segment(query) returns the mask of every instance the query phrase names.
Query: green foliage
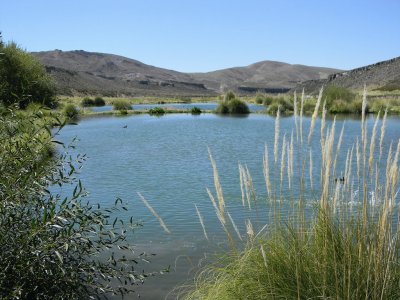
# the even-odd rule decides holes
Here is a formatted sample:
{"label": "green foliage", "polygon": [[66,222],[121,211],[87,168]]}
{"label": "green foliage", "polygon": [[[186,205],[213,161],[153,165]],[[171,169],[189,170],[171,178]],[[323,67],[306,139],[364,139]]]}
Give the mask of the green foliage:
{"label": "green foliage", "polygon": [[68,104],[66,104],[63,110],[63,114],[69,119],[76,119],[78,117],[79,113],[79,112],[78,108],[74,105],[70,103]]}
{"label": "green foliage", "polygon": [[270,114],[276,114],[279,106],[280,111],[282,114],[286,114],[290,112],[293,112],[294,107],[291,101],[286,99],[283,97],[275,97],[274,99],[273,97],[267,108],[267,112]]}
{"label": "green foliage", "polygon": [[355,94],[353,93],[349,90],[345,88],[332,85],[328,85],[324,90],[324,98],[326,101],[326,105],[328,110],[334,103],[334,102],[338,101],[347,102],[347,103],[352,102],[355,98]]}
{"label": "green foliage", "polygon": [[216,110],[217,113],[222,114],[247,114],[250,112],[248,107],[246,103],[241,100],[236,98],[233,92],[229,92],[224,95],[224,100],[220,102]]}
{"label": "green foliage", "polygon": [[197,107],[193,107],[191,110],[191,114],[196,115],[201,114],[202,113],[201,109]]}
{"label": "green foliage", "polygon": [[259,104],[263,104],[266,98],[265,96],[261,94],[257,94],[255,100],[256,103]]}
{"label": "green foliage", "polygon": [[13,105],[17,105],[21,108],[26,108],[29,103],[34,102],[50,107],[54,107],[56,103],[55,100],[55,87],[53,82],[46,72],[44,68],[37,60],[14,43],[0,44],[0,75],[0,102],[7,106]]}
{"label": "green foliage", "polygon": [[127,100],[122,99],[118,99],[113,102],[113,109],[116,110],[122,111],[123,110],[127,111],[128,110],[132,110],[132,107],[129,101]]}
{"label": "green foliage", "polygon": [[94,101],[94,105],[97,106],[105,106],[105,101],[102,97],[96,96],[98,97],[95,97]]}
{"label": "green foliage", "polygon": [[94,100],[88,97],[86,97],[82,99],[81,104],[82,107],[87,107],[94,106],[95,104]]}
{"label": "green foliage", "polygon": [[268,105],[272,104],[273,100],[273,97],[265,97],[263,104],[266,106],[268,106]]}
{"label": "green foliage", "polygon": [[[56,144],[51,131],[47,124],[51,123],[63,126],[57,116],[47,116],[40,111],[22,113],[3,108],[0,118],[0,212],[0,299],[86,299],[114,294],[125,294],[134,290],[136,284],[141,283],[147,274],[136,271],[134,266],[140,258],[133,254],[132,245],[127,241],[127,236],[136,226],[131,217],[129,222],[118,219],[119,209],[128,210],[118,198],[113,206],[105,208],[84,201],[85,191],[80,181],[75,180],[75,173],[86,158],[80,155],[73,157],[66,152],[58,158],[50,156],[48,150]],[[63,196],[49,191],[50,187],[59,186],[61,191],[64,185],[72,190],[68,197],[64,191]]]}
{"label": "green foliage", "polygon": [[148,113],[151,115],[161,115],[165,114],[165,110],[163,108],[157,107],[153,107],[155,108],[150,109]]}

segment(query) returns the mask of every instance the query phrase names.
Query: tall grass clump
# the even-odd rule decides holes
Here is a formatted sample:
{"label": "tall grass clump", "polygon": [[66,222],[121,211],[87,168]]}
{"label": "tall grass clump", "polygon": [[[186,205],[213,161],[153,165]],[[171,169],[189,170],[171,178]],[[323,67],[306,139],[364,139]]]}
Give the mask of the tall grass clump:
{"label": "tall grass clump", "polygon": [[223,100],[220,102],[216,110],[217,114],[247,114],[250,112],[248,107],[246,103],[243,101],[237,98],[233,92],[227,92],[224,96]]}
{"label": "tall grass clump", "polygon": [[113,102],[113,110],[119,111],[123,111],[132,110],[132,107],[129,101],[127,100],[122,99],[118,99]]}
{"label": "tall grass clump", "polygon": [[[328,126],[326,119],[327,105],[321,89],[308,132],[303,127],[304,95],[299,104],[295,95],[295,127],[292,133],[282,133],[279,123],[279,108],[275,126],[274,145],[266,145],[263,162],[266,191],[266,210],[263,214],[268,216],[268,223],[254,226],[250,220],[246,220],[247,241],[243,247],[235,246],[236,225],[231,227],[224,216],[229,215],[214,161],[211,156],[217,199],[208,191],[217,215],[227,235],[229,251],[214,263],[204,269],[196,276],[194,284],[181,295],[186,299],[400,299],[400,233],[398,208],[400,181],[400,141],[390,141],[388,149],[383,149],[387,112],[381,121],[379,113],[376,118],[372,130],[369,135],[366,120],[367,97],[365,90],[362,101],[362,118],[359,138],[347,149],[342,149],[342,140],[345,133],[344,127],[337,130],[334,119]],[[252,179],[246,167],[239,165],[239,175],[244,209],[256,208],[255,201],[263,201],[255,196]],[[319,134],[319,143],[315,143],[316,137],[316,118],[322,110]],[[321,156],[321,164],[315,164],[312,160],[319,152]],[[273,149],[273,156],[268,153],[269,149]],[[337,162],[343,158],[343,164]]]}

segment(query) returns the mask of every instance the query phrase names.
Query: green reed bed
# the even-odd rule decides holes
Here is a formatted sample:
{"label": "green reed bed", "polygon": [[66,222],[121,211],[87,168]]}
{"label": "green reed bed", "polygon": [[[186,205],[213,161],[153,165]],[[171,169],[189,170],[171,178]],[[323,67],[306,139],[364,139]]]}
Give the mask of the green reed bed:
{"label": "green reed bed", "polygon": [[[278,109],[275,125],[275,139],[273,145],[266,145],[264,157],[264,173],[267,195],[268,211],[258,211],[270,217],[267,226],[253,226],[251,220],[246,220],[246,236],[242,235],[227,210],[215,162],[210,154],[214,174],[215,194],[208,192],[218,217],[227,235],[229,251],[214,263],[199,272],[193,284],[182,288],[182,298],[189,299],[400,299],[400,271],[398,209],[400,172],[399,163],[400,141],[392,141],[386,150],[384,141],[387,112],[377,115],[370,133],[366,123],[367,94],[364,90],[362,106],[361,135],[348,150],[341,147],[345,128],[336,129],[335,120],[329,127],[326,123],[326,102],[322,103],[323,95],[322,89],[315,106],[308,132],[303,129],[304,92],[299,102],[295,94],[293,103],[295,127],[290,135],[280,133],[280,110]],[[251,176],[246,166],[239,165],[239,174],[241,186],[243,207],[257,209],[256,197]],[[318,153],[312,152],[311,141],[315,134],[320,135]],[[320,155],[322,159],[320,168],[316,169],[311,162],[314,155]],[[322,109],[321,128],[317,134],[315,126],[317,117]],[[316,200],[311,203],[306,194],[310,189],[314,192]],[[338,167],[338,158],[344,155],[345,159],[344,167]],[[245,247],[236,246],[238,239],[246,240]],[[197,211],[205,233],[204,221],[201,217],[201,212]],[[298,175],[294,175],[294,168],[298,169]],[[360,196],[356,199],[352,197],[355,193]],[[283,203],[289,203],[289,211]]]}

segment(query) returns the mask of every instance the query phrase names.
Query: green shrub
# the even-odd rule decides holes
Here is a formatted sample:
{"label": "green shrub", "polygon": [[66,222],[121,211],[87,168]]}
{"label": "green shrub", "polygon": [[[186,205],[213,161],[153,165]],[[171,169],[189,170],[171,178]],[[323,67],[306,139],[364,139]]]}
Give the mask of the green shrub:
{"label": "green shrub", "polygon": [[95,104],[94,100],[88,97],[85,97],[81,102],[81,106],[83,107],[87,107],[94,106]]}
{"label": "green shrub", "polygon": [[217,113],[222,114],[247,114],[250,112],[248,107],[246,103],[239,99],[235,98],[235,96],[233,92],[229,92],[224,95],[224,100],[220,102],[216,110]]}
{"label": "green shrub", "polygon": [[[56,145],[52,131],[46,125],[54,123],[62,127],[56,116],[50,117],[45,124],[39,114],[31,114],[8,110],[5,114],[0,115],[0,269],[0,299],[88,299],[130,292],[148,275],[135,269],[135,265],[141,258],[133,254],[132,246],[127,240],[127,233],[136,227],[132,221],[127,223],[119,219],[120,210],[127,210],[120,199],[108,207],[104,208],[84,200],[85,191],[80,181],[75,180],[76,172],[85,160],[85,156],[70,157],[67,147],[59,157],[49,157],[48,149]],[[61,195],[49,191],[49,187],[59,186],[62,191],[64,184],[68,186]]]}
{"label": "green shrub", "polygon": [[151,108],[148,113],[151,115],[161,115],[165,114],[165,110],[163,108],[157,107],[153,107],[155,108]]}
{"label": "green shrub", "polygon": [[261,94],[257,94],[255,100],[256,103],[259,104],[263,104],[266,98]]}
{"label": "green shrub", "polygon": [[0,100],[4,105],[8,106],[16,104],[23,109],[27,107],[29,103],[34,102],[52,108],[56,106],[56,94],[55,85],[50,76],[46,72],[44,67],[32,56],[23,50],[14,43],[5,44],[1,43],[0,48],[0,79]]}
{"label": "green shrub", "polygon": [[94,101],[94,105],[97,106],[105,106],[105,100],[101,97],[95,97]]}
{"label": "green shrub", "polygon": [[118,99],[113,102],[113,109],[116,110],[121,110],[119,111],[126,110],[132,110],[132,107],[129,101],[122,99]]}
{"label": "green shrub", "polygon": [[69,119],[73,119],[77,118],[79,114],[79,110],[78,109],[75,105],[71,104],[66,104],[63,110],[63,114]]}
{"label": "green shrub", "polygon": [[349,90],[345,88],[332,85],[328,85],[324,90],[324,98],[326,101],[326,106],[328,110],[336,101],[340,100],[344,102],[350,102],[354,100],[356,95]]}
{"label": "green shrub", "polygon": [[201,109],[197,107],[193,107],[191,110],[191,114],[197,115],[202,113]]}
{"label": "green shrub", "polygon": [[274,100],[274,98],[272,97],[265,97],[263,104],[266,105],[266,106],[271,104]]}

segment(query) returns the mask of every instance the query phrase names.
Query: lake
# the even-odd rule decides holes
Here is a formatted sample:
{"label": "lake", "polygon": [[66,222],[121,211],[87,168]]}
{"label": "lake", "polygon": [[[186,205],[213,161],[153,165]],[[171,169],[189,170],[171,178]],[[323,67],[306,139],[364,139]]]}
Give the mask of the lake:
{"label": "lake", "polygon": [[[77,125],[67,125],[61,132],[59,140],[67,143],[76,137],[80,140],[76,151],[89,156],[79,176],[90,194],[88,198],[91,202],[109,206],[119,197],[128,202],[130,210],[126,214],[132,215],[144,225],[132,237],[139,250],[156,254],[149,265],[141,264],[139,268],[149,271],[171,266],[171,273],[151,278],[137,289],[143,299],[173,299],[173,293],[168,294],[174,286],[193,276],[197,266],[207,262],[214,252],[223,251],[226,239],[206,191],[209,187],[214,193],[212,169],[208,155],[208,148],[216,161],[227,207],[239,228],[241,234],[245,235],[244,221],[248,218],[253,219],[255,226],[262,226],[267,220],[267,214],[242,208],[238,163],[246,164],[252,176],[260,212],[265,206],[266,191],[262,165],[265,143],[268,144],[271,160],[274,140],[274,128],[275,118],[264,114],[252,114],[242,117],[221,116],[213,114],[203,114],[195,116],[188,114],[168,114],[161,117],[156,117],[145,114],[123,117],[110,116],[81,119]],[[345,131],[342,148],[347,150],[360,134],[360,120],[356,118],[342,117],[336,121],[336,131],[337,135],[345,122]],[[400,119],[396,117],[388,117],[386,126],[385,145],[400,138]],[[139,199],[138,192],[143,195],[163,219],[172,234],[164,232],[159,223]],[[315,170],[319,168],[319,138],[320,124],[318,119],[312,142]],[[281,118],[280,128],[281,138],[285,134],[288,139],[294,128],[294,117]],[[203,231],[196,213],[195,203],[202,213],[210,242],[204,238]],[[342,151],[338,164],[338,170],[343,170],[346,151]],[[304,118],[303,124],[306,135],[310,124],[310,118]],[[369,132],[371,132],[374,120],[371,116],[367,119]],[[310,191],[307,196],[312,201],[317,193]],[[333,122],[329,119],[327,127]]]}

